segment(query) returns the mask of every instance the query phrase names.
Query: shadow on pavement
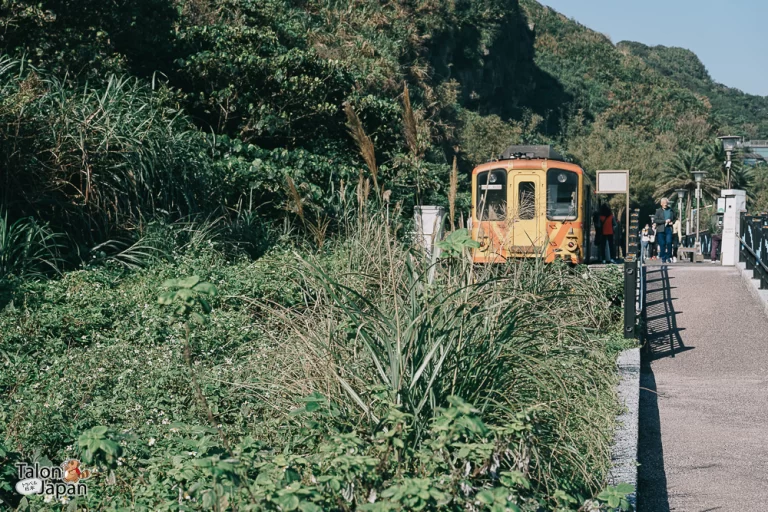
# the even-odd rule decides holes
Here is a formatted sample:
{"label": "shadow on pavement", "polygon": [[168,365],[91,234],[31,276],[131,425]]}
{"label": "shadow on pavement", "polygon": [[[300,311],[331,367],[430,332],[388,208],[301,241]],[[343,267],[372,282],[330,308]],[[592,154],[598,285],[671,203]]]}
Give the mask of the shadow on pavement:
{"label": "shadow on pavement", "polygon": [[640,387],[638,457],[639,466],[638,471],[638,486],[637,490],[638,500],[637,512],[670,512],[668,497],[666,472],[665,471],[657,390],[655,378],[649,360],[642,364],[640,379]]}
{"label": "shadow on pavement", "polygon": [[652,362],[662,358],[670,357],[694,349],[684,345],[676,319],[679,312],[675,311],[671,282],[668,270],[665,266],[648,266],[646,270],[646,286],[645,331],[640,379],[639,430],[638,463],[638,512],[670,512],[658,402],[657,386],[652,366]]}
{"label": "shadow on pavement", "polygon": [[666,267],[646,267],[646,302],[645,315],[646,333],[644,346],[645,356],[649,361],[660,359],[666,357],[674,357],[678,354],[695,348],[685,346],[680,335],[681,330],[677,325],[676,317],[679,313],[674,310],[674,300],[671,296],[671,290],[675,288],[671,286],[669,273]]}

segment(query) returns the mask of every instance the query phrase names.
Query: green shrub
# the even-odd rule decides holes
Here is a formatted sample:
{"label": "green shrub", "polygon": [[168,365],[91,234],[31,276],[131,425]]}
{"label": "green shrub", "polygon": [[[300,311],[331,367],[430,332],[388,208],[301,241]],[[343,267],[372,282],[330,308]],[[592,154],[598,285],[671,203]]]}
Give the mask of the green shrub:
{"label": "green shrub", "polygon": [[[14,308],[0,312],[0,355],[6,364],[0,380],[0,436],[27,461],[37,453],[54,461],[74,456],[83,433],[101,425],[109,428],[101,437],[121,447],[108,459],[93,458],[97,470],[88,504],[106,509],[141,505],[160,510],[177,506],[179,498],[192,509],[208,509],[214,503],[256,503],[266,511],[278,506],[329,509],[399,509],[485,506],[488,511],[515,504],[525,511],[552,507],[566,496],[578,504],[602,491],[616,412],[613,334],[620,317],[611,300],[621,286],[620,273],[595,274],[561,265],[518,263],[499,268],[473,268],[459,255],[438,261],[432,281],[427,280],[428,263],[395,237],[385,218],[375,215],[352,225],[345,236],[329,239],[324,251],[296,255],[287,250],[273,250],[257,261],[229,261],[214,245],[198,244],[135,271],[109,262],[47,282],[25,282],[13,292]],[[156,302],[158,282],[193,273],[219,288],[208,322],[189,333],[201,401],[192,384],[189,366],[185,364],[184,322],[168,321]],[[225,438],[210,423],[211,415],[220,424]]]}

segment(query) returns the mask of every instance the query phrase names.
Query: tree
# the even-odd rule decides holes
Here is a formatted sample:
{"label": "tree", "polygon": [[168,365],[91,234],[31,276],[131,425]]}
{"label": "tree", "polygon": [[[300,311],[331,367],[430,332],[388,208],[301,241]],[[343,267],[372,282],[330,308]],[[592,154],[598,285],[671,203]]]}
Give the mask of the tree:
{"label": "tree", "polygon": [[[755,201],[755,173],[753,167],[745,165],[741,159],[733,158],[730,174],[730,185],[728,182],[729,175],[724,163],[727,161],[727,156],[722,144],[719,142],[714,142],[706,148],[706,152],[712,161],[713,173],[712,179],[718,182],[721,189],[738,189],[747,191],[747,196],[751,201]],[[714,197],[719,197],[719,191]]]}
{"label": "tree", "polygon": [[692,171],[697,170],[707,171],[710,176],[706,177],[702,182],[701,186],[703,193],[712,197],[719,197],[720,183],[719,177],[711,178],[713,169],[712,160],[704,150],[700,149],[680,152],[667,164],[666,168],[662,170],[654,196],[658,200],[664,197],[674,196],[676,190],[683,189],[687,190],[686,217],[690,219],[691,203],[697,187]]}

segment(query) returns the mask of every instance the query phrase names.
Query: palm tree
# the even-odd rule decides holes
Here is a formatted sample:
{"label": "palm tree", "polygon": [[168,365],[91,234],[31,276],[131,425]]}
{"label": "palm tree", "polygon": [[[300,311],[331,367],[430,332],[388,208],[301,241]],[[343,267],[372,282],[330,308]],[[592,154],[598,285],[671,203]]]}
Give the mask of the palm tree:
{"label": "palm tree", "polygon": [[[673,202],[676,197],[674,192],[679,189],[684,189],[688,192],[686,202],[686,218],[690,218],[691,203],[697,187],[692,170],[706,170],[711,176],[712,166],[712,160],[706,152],[700,149],[695,149],[691,151],[683,151],[679,153],[668,163],[666,168],[662,170],[654,196],[656,200],[666,197],[673,197]],[[719,179],[713,179],[708,176],[701,184],[703,193],[715,197],[719,196]]]}
{"label": "palm tree", "polygon": [[[733,159],[730,174],[730,185],[728,182],[728,172],[724,165],[727,159],[725,150],[720,142],[715,142],[706,148],[706,152],[710,158],[713,169],[716,170],[712,178],[716,179],[721,189],[738,189],[747,191],[747,197],[753,201],[755,197],[754,192],[755,176],[753,168],[744,164],[741,159]],[[719,197],[719,192],[715,197]]]}

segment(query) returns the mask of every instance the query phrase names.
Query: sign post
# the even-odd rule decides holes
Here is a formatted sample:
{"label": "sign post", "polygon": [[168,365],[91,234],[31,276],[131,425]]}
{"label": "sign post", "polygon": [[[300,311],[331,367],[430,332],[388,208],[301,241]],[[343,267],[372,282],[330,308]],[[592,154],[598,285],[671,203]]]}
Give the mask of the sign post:
{"label": "sign post", "polygon": [[626,204],[625,213],[626,217],[625,226],[625,248],[625,255],[629,255],[629,228],[630,224],[629,195],[629,170],[599,170],[596,174],[597,181],[596,194],[625,194],[626,198]]}

